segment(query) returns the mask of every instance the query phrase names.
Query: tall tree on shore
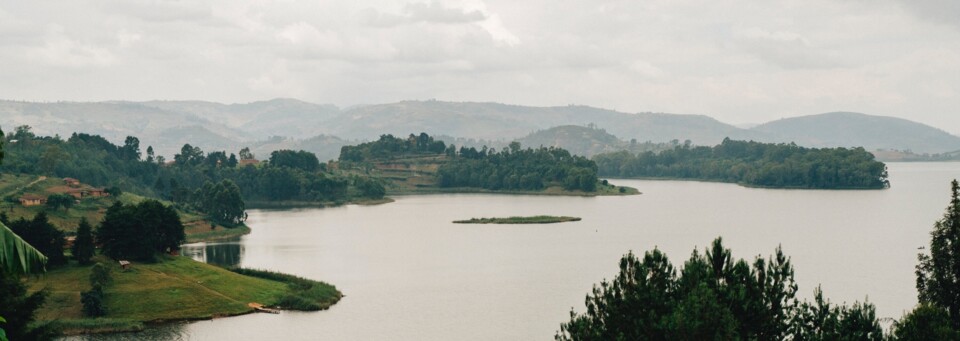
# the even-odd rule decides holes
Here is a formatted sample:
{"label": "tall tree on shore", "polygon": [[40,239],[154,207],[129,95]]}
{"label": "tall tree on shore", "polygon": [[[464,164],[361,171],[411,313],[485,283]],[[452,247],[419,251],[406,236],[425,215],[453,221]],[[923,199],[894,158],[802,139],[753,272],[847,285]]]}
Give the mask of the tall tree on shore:
{"label": "tall tree on shore", "polygon": [[91,259],[93,256],[95,251],[94,240],[91,226],[85,218],[82,218],[78,226],[76,239],[72,248],[72,252],[75,259],[81,264],[89,264]]}
{"label": "tall tree on shore", "polygon": [[951,199],[943,218],[935,223],[931,236],[930,254],[918,254],[919,262],[916,269],[918,295],[920,303],[926,303],[946,309],[954,329],[960,329],[960,186],[955,178],[951,184]]}

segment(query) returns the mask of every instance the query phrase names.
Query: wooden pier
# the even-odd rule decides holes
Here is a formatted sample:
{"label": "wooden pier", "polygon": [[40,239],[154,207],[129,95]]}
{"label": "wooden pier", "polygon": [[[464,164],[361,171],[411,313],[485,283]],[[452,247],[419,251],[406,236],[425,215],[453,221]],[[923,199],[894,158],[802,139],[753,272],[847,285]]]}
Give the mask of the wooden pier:
{"label": "wooden pier", "polygon": [[252,303],[248,303],[248,307],[252,308],[258,312],[262,312],[274,314],[279,314],[280,312],[279,310],[268,308],[262,305],[262,304],[251,302]]}

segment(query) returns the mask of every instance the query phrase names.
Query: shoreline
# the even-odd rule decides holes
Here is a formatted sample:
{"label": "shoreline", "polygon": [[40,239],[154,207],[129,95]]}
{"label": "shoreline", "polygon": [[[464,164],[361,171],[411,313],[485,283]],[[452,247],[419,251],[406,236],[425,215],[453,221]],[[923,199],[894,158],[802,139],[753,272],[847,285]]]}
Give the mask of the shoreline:
{"label": "shoreline", "polygon": [[844,191],[858,191],[863,190],[868,191],[889,189],[890,187],[877,188],[871,187],[850,187],[828,188],[797,187],[795,186],[767,186],[755,185],[738,182],[734,182],[711,179],[689,178],[667,177],[607,177],[608,179],[617,180],[636,180],[659,181],[688,181],[693,182],[716,183],[736,185],[747,188],[766,189],[800,190]]}

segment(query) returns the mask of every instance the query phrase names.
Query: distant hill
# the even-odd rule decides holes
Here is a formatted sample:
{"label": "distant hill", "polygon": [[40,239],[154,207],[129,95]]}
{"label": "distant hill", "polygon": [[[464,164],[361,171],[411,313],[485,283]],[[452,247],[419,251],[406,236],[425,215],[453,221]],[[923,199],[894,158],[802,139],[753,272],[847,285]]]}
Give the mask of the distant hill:
{"label": "distant hill", "polygon": [[673,148],[676,144],[668,143],[639,142],[635,140],[629,141],[624,141],[600,128],[569,125],[561,126],[539,131],[517,140],[523,146],[536,148],[540,146],[549,147],[557,147],[565,149],[576,155],[584,156],[590,158],[598,154],[627,150],[633,153],[648,151],[660,151]]}
{"label": "distant hill", "polygon": [[845,112],[832,112],[823,114],[783,119],[756,126],[753,130],[766,134],[769,142],[794,142],[798,145],[812,147],[847,147],[862,146],[868,150],[886,149],[909,150],[922,153],[940,153],[960,150],[960,138],[944,131],[927,125],[899,118],[867,115],[859,113]]}
{"label": "distant hill", "polygon": [[549,147],[557,147],[565,149],[576,155],[580,155],[590,157],[596,154],[621,150],[624,144],[620,139],[604,130],[588,127],[568,125],[556,127],[536,132],[518,140],[523,146],[536,147],[540,146]]}
{"label": "distant hill", "polygon": [[305,138],[317,135],[324,130],[322,123],[341,114],[340,109],[332,105],[322,105],[305,102],[293,99],[278,99],[240,104],[223,104],[211,102],[195,101],[159,101],[141,102],[142,105],[173,112],[190,114],[234,129],[246,132],[258,139],[274,136],[281,136],[297,138]]}
{"label": "distant hill", "polygon": [[75,132],[86,132],[100,135],[115,143],[122,143],[127,136],[137,136],[141,141],[141,148],[145,150],[148,145],[152,145],[157,153],[171,156],[183,146],[182,141],[195,141],[203,139],[206,148],[225,149],[240,141],[253,139],[253,135],[185,112],[173,111],[132,102],[96,102],[92,103],[70,102],[38,103],[34,102],[0,101],[0,125],[7,131],[12,131],[15,126],[30,125],[35,133],[48,136],[59,135],[66,138]]}
{"label": "distant hill", "polygon": [[339,156],[342,147],[348,145],[355,145],[360,143],[360,141],[355,141],[345,140],[335,136],[325,135],[320,135],[305,139],[293,139],[276,136],[266,140],[253,142],[248,145],[257,158],[263,160],[269,158],[271,152],[282,149],[297,150],[304,150],[315,154],[320,162],[324,162],[330,160],[336,160]]}
{"label": "distant hill", "polygon": [[227,104],[199,101],[100,102],[54,102],[48,103],[0,101],[0,127],[8,131],[19,125],[31,125],[37,134],[67,136],[78,131],[101,135],[115,143],[122,143],[126,135],[140,138],[142,150],[152,145],[157,154],[170,158],[187,142],[206,151],[223,150],[234,153],[248,145],[262,158],[278,148],[303,149],[316,153],[323,160],[335,158],[343,145],[376,139],[383,134],[405,136],[411,132],[425,132],[456,145],[501,147],[515,139],[528,146],[554,145],[588,156],[617,146],[612,139],[596,131],[587,131],[582,128],[591,125],[620,140],[657,143],[691,140],[694,145],[716,145],[725,138],[771,142],[795,142],[799,145],[813,147],[863,146],[870,151],[877,149],[911,151],[917,153],[940,153],[960,150],[960,138],[935,128],[902,119],[851,113],[833,113],[778,120],[747,129],[730,125],[702,115],[684,115],[660,113],[627,113],[585,106],[538,107],[474,102],[410,101],[363,106],[345,109],[290,99],[275,99],[241,104]]}
{"label": "distant hill", "polygon": [[405,101],[396,103],[366,106],[350,109],[328,122],[328,128],[333,135],[349,138],[371,139],[385,133],[402,135],[413,131],[489,140],[516,139],[535,131],[563,125],[586,125],[592,123],[622,137],[644,141],[664,142],[676,139],[681,141],[689,139],[698,144],[717,144],[725,137],[744,139],[756,138],[758,133],[728,125],[706,116],[651,113],[632,114],[584,106],[542,107],[533,107],[491,103],[428,101]]}

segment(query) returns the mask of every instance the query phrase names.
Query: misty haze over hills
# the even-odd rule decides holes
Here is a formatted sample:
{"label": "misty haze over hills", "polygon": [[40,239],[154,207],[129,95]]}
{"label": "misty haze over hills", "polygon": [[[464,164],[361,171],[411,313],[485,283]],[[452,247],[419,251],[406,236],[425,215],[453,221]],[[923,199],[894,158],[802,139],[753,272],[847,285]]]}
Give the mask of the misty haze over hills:
{"label": "misty haze over hills", "polygon": [[[121,142],[128,135],[140,138],[142,148],[152,144],[158,154],[172,156],[187,142],[208,151],[219,150],[234,152],[247,145],[262,157],[275,149],[303,149],[317,153],[320,160],[335,159],[341,146],[374,139],[383,134],[405,135],[416,132],[492,141],[508,142],[517,139],[529,145],[548,145],[549,140],[566,147],[588,154],[614,149],[632,139],[642,142],[662,142],[691,140],[694,144],[713,145],[725,138],[771,142],[791,142],[810,147],[862,146],[869,150],[884,149],[910,150],[920,153],[939,153],[960,150],[960,138],[939,129],[903,119],[852,113],[831,113],[778,120],[747,129],[720,122],[708,116],[655,113],[626,113],[585,106],[535,107],[492,103],[426,101],[407,101],[342,109],[329,105],[320,105],[292,99],[275,99],[245,104],[224,104],[200,101],[99,102],[90,103],[68,102],[45,103],[0,101],[0,126],[9,132],[17,125],[31,125],[37,134],[68,136],[74,132],[100,134],[112,141]],[[608,136],[597,135],[592,147],[579,140],[594,133],[572,129],[548,130],[560,126],[584,126],[591,124]]]}

